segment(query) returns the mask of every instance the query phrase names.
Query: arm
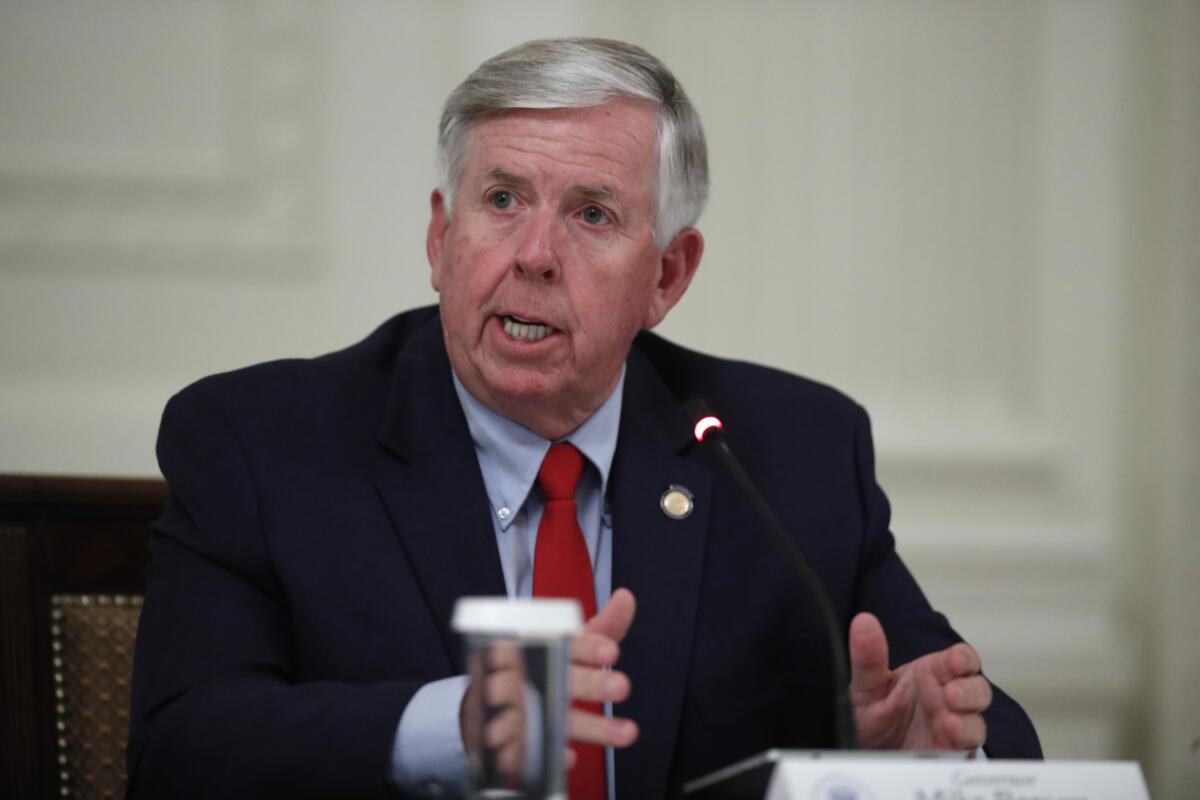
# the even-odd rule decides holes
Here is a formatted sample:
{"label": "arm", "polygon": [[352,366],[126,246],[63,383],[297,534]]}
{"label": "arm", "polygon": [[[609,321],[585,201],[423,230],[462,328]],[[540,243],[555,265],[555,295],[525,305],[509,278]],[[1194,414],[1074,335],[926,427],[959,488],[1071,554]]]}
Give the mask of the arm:
{"label": "arm", "polygon": [[136,650],[128,764],[131,797],[382,796],[386,793],[392,744],[400,716],[419,685],[411,680],[358,685],[334,682],[296,682],[292,651],[292,626],[284,590],[274,575],[259,521],[254,472],[230,421],[200,385],[173,399],[164,414],[158,445],[160,465],[172,492],[169,507],[153,528],[153,552]]}
{"label": "arm", "polygon": [[895,749],[973,749],[983,742],[988,757],[1041,758],[1040,742],[1030,720],[1018,704],[982,676],[979,655],[956,634],[943,616],[932,609],[896,552],[889,528],[889,504],[875,481],[873,448],[867,416],[860,408],[855,443],[859,488],[867,537],[856,590],[856,611],[872,613],[858,615],[851,626],[850,639],[852,674],[851,689],[862,746]]}

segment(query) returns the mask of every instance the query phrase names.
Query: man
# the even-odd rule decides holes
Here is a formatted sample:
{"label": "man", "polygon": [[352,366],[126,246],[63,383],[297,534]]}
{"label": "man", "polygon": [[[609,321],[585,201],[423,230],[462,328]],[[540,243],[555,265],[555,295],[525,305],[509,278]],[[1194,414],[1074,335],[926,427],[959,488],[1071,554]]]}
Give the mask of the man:
{"label": "man", "polygon": [[572,796],[662,797],[693,778],[770,746],[831,746],[829,655],[813,604],[766,542],[760,525],[710,454],[693,441],[683,401],[701,396],[723,414],[730,439],[821,576],[848,631],[856,722],[863,747],[977,750],[994,757],[1040,755],[1035,733],[1021,708],[982,678],[978,657],[929,606],[893,549],[886,501],[874,481],[869,427],[862,409],[832,390],[783,373],[692,353],[649,334],[683,295],[700,261],[704,241],[695,227],[707,193],[706,153],[700,121],[679,84],[656,58],[631,45],[595,39],[528,42],[482,64],[447,100],[439,135],[441,176],[432,197],[427,252],[440,307],[402,313],[355,347],[314,360],[272,363],[200,381],[173,399],[164,414],[158,454],[172,503],[157,524],[137,652],[129,767],[135,796],[375,796],[388,790],[454,792],[465,778],[459,715],[468,691],[460,644],[447,624],[455,599],[469,594],[568,594],[600,609],[573,643],[572,692],[582,706],[571,712]]}

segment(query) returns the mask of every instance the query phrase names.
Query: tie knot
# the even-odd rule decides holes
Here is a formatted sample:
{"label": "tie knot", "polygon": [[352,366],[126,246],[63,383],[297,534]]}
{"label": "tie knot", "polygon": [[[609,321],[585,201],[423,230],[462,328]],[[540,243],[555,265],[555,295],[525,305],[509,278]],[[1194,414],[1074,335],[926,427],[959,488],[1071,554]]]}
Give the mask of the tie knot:
{"label": "tie knot", "polygon": [[584,463],[582,454],[571,444],[564,442],[551,445],[538,472],[538,482],[547,500],[573,500],[576,488],[582,474]]}

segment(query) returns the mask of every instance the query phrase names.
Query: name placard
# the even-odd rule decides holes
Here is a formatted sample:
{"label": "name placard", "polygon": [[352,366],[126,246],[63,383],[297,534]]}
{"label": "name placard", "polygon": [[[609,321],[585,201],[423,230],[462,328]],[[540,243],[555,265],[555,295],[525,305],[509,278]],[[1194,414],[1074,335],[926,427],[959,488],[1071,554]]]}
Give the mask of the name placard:
{"label": "name placard", "polygon": [[861,758],[790,758],[785,755],[778,762],[766,795],[767,800],[1150,800],[1140,768],[1136,762],[1060,761],[1002,761],[872,760]]}

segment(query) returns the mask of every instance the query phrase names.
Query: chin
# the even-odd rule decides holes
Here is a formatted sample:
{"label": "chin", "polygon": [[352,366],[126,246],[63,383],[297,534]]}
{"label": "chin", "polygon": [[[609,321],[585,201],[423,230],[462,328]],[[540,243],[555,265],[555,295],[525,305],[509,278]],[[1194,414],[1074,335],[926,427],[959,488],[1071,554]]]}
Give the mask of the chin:
{"label": "chin", "polygon": [[492,396],[512,401],[528,401],[553,396],[561,391],[561,383],[552,377],[535,371],[515,370],[504,370],[501,374],[485,376],[485,381]]}

